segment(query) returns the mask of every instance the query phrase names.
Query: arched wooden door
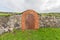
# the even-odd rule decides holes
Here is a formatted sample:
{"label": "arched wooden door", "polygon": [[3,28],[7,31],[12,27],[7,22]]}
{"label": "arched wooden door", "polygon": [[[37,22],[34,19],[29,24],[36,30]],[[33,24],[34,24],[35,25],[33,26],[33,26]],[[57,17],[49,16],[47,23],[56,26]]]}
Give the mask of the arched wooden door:
{"label": "arched wooden door", "polygon": [[39,18],[37,12],[36,12],[32,10],[26,10],[28,11],[24,11],[22,15],[22,28],[23,30],[28,29],[38,29],[39,27]]}
{"label": "arched wooden door", "polygon": [[35,20],[33,15],[32,14],[28,14],[25,19],[25,25],[27,29],[34,29],[35,25]]}

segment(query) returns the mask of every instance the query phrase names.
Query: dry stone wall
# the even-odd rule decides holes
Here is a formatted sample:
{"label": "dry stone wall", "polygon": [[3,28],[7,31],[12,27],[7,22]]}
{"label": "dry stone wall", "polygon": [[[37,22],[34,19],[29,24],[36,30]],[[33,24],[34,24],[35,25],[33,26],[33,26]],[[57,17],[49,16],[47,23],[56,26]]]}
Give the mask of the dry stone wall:
{"label": "dry stone wall", "polygon": [[40,27],[60,27],[60,17],[50,16],[40,16]]}
{"label": "dry stone wall", "polygon": [[[21,15],[17,15],[7,16],[0,16],[0,34],[1,34],[5,32],[9,32],[9,31],[13,32],[13,29],[20,29],[21,27],[21,21],[22,13]],[[50,16],[41,16],[40,14],[39,18],[40,22],[39,20],[39,27],[55,27],[59,28],[60,26],[60,17]]]}

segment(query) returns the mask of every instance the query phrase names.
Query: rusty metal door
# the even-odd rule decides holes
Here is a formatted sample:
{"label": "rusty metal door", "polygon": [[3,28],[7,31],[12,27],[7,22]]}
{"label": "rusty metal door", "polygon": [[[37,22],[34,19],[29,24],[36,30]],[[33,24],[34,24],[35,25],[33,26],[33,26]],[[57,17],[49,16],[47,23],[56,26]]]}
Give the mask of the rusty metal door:
{"label": "rusty metal door", "polygon": [[27,29],[34,29],[35,25],[35,20],[33,15],[31,14],[30,14],[26,16],[25,24]]}

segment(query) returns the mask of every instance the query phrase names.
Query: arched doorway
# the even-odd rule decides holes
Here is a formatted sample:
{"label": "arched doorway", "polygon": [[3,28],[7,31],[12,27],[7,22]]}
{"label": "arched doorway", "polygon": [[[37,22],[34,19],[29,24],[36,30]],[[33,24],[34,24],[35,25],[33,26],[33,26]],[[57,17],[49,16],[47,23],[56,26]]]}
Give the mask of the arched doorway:
{"label": "arched doorway", "polygon": [[22,15],[22,30],[29,29],[38,29],[39,27],[39,18],[37,12],[36,12],[32,10],[26,10],[28,11],[24,11]]}

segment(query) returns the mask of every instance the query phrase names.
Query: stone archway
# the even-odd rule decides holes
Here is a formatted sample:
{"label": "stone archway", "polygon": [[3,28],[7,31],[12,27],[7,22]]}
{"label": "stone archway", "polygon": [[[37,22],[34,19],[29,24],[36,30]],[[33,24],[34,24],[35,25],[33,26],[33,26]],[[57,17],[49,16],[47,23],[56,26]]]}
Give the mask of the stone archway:
{"label": "stone archway", "polygon": [[26,10],[28,11],[24,11],[22,15],[22,30],[29,29],[38,29],[39,27],[39,18],[37,12],[36,12],[32,10]]}

